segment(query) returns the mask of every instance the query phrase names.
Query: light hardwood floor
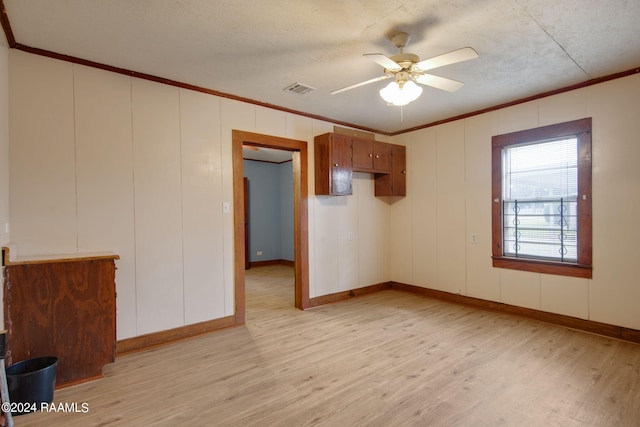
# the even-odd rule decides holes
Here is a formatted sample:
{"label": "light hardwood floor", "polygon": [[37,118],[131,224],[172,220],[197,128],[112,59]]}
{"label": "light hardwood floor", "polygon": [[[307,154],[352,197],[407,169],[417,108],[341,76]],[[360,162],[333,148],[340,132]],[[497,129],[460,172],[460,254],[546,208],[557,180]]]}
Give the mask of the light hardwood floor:
{"label": "light hardwood floor", "polygon": [[253,268],[247,275],[247,325],[152,350],[121,357],[105,368],[105,378],[56,391],[55,402],[88,402],[89,413],[37,413],[15,417],[16,426],[484,426],[640,426],[640,346],[504,314],[481,311],[392,290],[372,294],[302,312],[293,308],[293,270],[287,266]]}

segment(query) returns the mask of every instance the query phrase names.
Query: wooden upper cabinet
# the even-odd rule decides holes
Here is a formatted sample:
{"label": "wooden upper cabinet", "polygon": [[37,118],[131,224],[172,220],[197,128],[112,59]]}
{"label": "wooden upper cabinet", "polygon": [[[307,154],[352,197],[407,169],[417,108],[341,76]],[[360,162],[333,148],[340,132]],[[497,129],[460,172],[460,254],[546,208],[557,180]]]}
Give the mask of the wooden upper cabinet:
{"label": "wooden upper cabinet", "polygon": [[353,157],[353,168],[355,171],[370,172],[373,168],[373,150],[374,152],[373,144],[374,140],[361,138],[352,137]]}
{"label": "wooden upper cabinet", "polygon": [[384,196],[406,196],[406,147],[399,145],[391,145],[391,173],[387,174],[376,174],[375,181],[375,196],[379,197]]}
{"label": "wooden upper cabinet", "polygon": [[373,171],[377,173],[390,173],[392,166],[392,157],[391,159],[393,145],[384,142],[374,141],[374,157],[373,155],[374,162],[373,167]]}
{"label": "wooden upper cabinet", "polygon": [[353,169],[352,156],[352,141],[350,136],[332,133],[328,133],[314,137],[315,178],[315,191],[316,195],[352,195],[352,173]]}
{"label": "wooden upper cabinet", "polygon": [[357,172],[389,173],[391,169],[391,150],[392,144],[382,142],[368,139],[352,137],[353,153],[353,170]]}
{"label": "wooden upper cabinet", "polygon": [[375,182],[375,196],[406,196],[406,150],[404,146],[386,143],[374,140],[333,133],[327,133],[314,137],[315,179],[315,195],[352,195],[352,178],[353,172],[368,172],[374,174]]}

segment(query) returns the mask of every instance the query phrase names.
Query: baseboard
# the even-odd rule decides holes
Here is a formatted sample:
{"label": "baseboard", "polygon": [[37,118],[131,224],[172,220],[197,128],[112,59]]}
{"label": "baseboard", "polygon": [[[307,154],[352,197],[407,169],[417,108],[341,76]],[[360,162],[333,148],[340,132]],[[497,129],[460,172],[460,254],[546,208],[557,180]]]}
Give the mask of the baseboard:
{"label": "baseboard", "polygon": [[390,288],[396,290],[407,292],[453,303],[490,311],[511,314],[560,326],[640,344],[640,331],[619,326],[558,314],[522,307],[446,292],[395,282],[390,282]]}
{"label": "baseboard", "polygon": [[310,303],[309,308],[341,301],[354,297],[380,291],[391,288],[390,282],[385,282],[377,284],[341,292],[316,297],[309,300]]}
{"label": "baseboard", "polygon": [[272,260],[260,261],[250,262],[249,264],[250,268],[255,267],[269,266],[276,265],[285,265],[293,267],[294,265],[294,261],[284,260],[285,259],[280,259],[278,260]]}
{"label": "baseboard", "polygon": [[[640,330],[634,329],[557,314],[482,299],[395,282],[385,282],[377,284],[309,299],[311,308],[342,301],[355,297],[390,289],[406,292],[452,303],[490,311],[515,315],[586,332],[640,344]],[[222,318],[135,337],[118,341],[116,346],[117,356],[141,351],[157,347],[236,326],[235,315]],[[275,263],[261,265],[280,265],[280,259]]]}
{"label": "baseboard", "polygon": [[153,333],[117,341],[116,346],[116,355],[120,356],[166,345],[183,340],[210,333],[236,326],[235,316],[229,316],[221,318]]}

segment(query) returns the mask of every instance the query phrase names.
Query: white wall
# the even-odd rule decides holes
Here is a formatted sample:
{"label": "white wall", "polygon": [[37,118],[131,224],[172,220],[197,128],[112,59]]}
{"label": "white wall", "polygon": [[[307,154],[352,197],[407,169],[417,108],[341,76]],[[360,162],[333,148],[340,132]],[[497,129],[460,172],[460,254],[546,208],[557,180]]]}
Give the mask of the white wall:
{"label": "white wall", "polygon": [[[373,196],[373,181],[369,175],[356,174],[353,197],[314,197],[313,136],[333,130],[333,124],[283,112],[12,50],[9,55],[10,161],[10,187],[8,197],[10,202],[11,240],[20,256],[100,251],[111,251],[121,255],[117,265],[118,340],[198,322],[233,315],[233,214],[222,214],[222,203],[233,201],[231,139],[233,129],[303,140],[309,142],[309,217],[310,297],[390,281],[389,245],[390,241],[389,204]],[[0,177],[0,184],[7,185],[7,179]]]}
{"label": "white wall", "polygon": [[[407,144],[408,196],[391,207],[391,280],[405,283],[479,298],[633,328],[640,329],[640,275],[635,264],[637,243],[640,239],[640,228],[635,225],[640,202],[640,170],[637,166],[640,150],[638,139],[640,132],[640,75],[635,75],[398,136],[392,142]],[[581,279],[493,268],[491,258],[491,136],[575,119],[593,117],[593,279]],[[470,235],[476,233],[479,244],[471,244]]]}
{"label": "white wall", "polygon": [[[0,205],[0,223],[11,222],[11,237],[0,228],[0,239],[15,244],[19,255],[99,251],[113,251],[122,257],[117,263],[118,313],[118,339],[125,338],[233,314],[233,216],[222,212],[222,202],[232,200],[231,129],[236,129],[309,141],[309,219],[310,297],[314,297],[391,280],[531,308],[640,329],[639,290],[634,254],[640,231],[634,225],[636,208],[640,208],[640,171],[635,165],[638,156],[640,76],[636,75],[391,138],[377,139],[408,145],[408,196],[392,202],[373,197],[373,179],[367,174],[355,173],[353,197],[313,196],[313,136],[333,130],[330,123],[15,51],[0,47],[0,126]],[[593,279],[578,279],[492,268],[491,263],[491,135],[593,116]],[[478,235],[478,245],[470,243],[470,234]]]}

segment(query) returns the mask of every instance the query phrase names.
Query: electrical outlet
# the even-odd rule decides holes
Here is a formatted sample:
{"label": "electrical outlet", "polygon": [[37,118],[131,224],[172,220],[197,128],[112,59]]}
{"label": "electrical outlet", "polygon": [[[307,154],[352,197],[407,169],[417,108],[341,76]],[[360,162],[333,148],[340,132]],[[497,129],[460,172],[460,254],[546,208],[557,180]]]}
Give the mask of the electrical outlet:
{"label": "electrical outlet", "polygon": [[473,233],[470,237],[471,244],[475,245],[478,244],[478,238],[477,234]]}

